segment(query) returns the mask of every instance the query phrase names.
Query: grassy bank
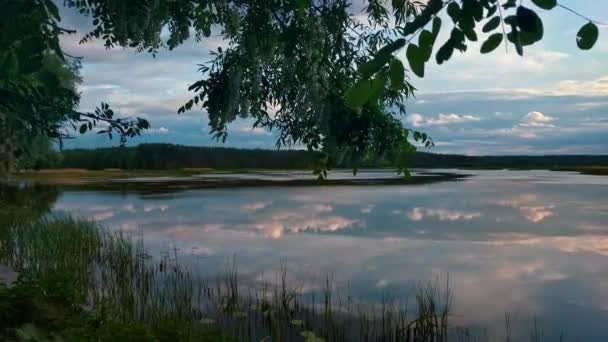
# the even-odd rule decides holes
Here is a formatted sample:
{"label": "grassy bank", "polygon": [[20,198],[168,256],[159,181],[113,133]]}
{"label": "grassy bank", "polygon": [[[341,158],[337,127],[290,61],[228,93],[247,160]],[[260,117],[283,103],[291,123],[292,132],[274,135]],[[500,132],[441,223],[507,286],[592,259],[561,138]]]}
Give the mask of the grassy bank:
{"label": "grassy bank", "polygon": [[437,285],[422,287],[408,309],[407,300],[387,299],[376,305],[360,302],[337,290],[328,278],[319,291],[305,292],[287,283],[287,269],[283,268],[276,282],[244,285],[234,265],[227,267],[225,274],[212,278],[201,278],[176,262],[177,255],[152,258],[146,254],[141,242],[120,234],[111,233],[93,223],[66,218],[62,219],[45,219],[28,223],[12,224],[0,230],[0,264],[7,265],[19,273],[19,280],[9,288],[0,286],[0,304],[6,310],[0,310],[0,339],[17,339],[22,334],[33,334],[47,337],[60,336],[65,340],[90,340],[99,337],[101,341],[122,340],[189,340],[282,341],[442,341],[457,331],[448,327],[449,292],[440,291]]}
{"label": "grassy bank", "polygon": [[226,339],[217,328],[200,324],[194,325],[189,317],[189,306],[179,307],[176,300],[183,294],[177,286],[183,285],[176,274],[173,283],[176,287],[169,291],[154,291],[150,283],[142,283],[153,280],[137,249],[128,238],[120,235],[113,235],[93,223],[68,219],[44,219],[34,222],[8,225],[0,228],[0,264],[7,265],[19,274],[18,280],[9,287],[0,285],[0,340],[69,341],[95,340],[108,341],[124,340],[128,341],[181,340],[185,341],[218,340]]}

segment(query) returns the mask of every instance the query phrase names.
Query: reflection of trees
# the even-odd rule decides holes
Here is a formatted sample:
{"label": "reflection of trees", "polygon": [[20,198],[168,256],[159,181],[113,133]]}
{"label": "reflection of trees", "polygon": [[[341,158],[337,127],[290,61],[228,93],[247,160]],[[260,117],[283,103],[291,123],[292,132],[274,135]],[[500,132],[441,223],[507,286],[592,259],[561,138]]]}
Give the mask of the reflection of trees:
{"label": "reflection of trees", "polygon": [[51,207],[56,201],[60,192],[57,188],[38,185],[25,185],[20,186],[0,184],[0,225],[4,226],[11,223],[19,222],[21,223],[37,219],[50,211]]}

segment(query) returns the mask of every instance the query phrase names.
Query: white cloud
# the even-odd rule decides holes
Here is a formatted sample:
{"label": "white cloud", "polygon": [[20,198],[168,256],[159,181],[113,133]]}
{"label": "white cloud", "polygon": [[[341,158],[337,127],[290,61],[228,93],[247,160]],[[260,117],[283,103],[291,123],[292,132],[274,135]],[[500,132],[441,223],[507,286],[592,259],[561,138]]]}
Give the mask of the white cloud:
{"label": "white cloud", "polygon": [[490,130],[487,131],[487,136],[508,136],[506,137],[513,136],[518,137],[524,139],[534,139],[538,138],[537,134],[535,133],[517,126],[510,128],[505,128]]}
{"label": "white cloud", "polygon": [[367,214],[371,213],[374,209],[375,206],[373,205],[368,205],[366,206],[361,209],[361,213],[366,214]]}
{"label": "white cloud", "polygon": [[[416,207],[411,210],[407,215],[408,218],[413,221],[420,221],[425,218],[435,218],[441,221],[453,221],[466,220],[466,221],[480,218],[483,215],[479,212],[470,212],[454,210],[445,209],[421,208]],[[392,213],[396,215],[402,214],[403,212],[399,210],[394,210]]]}
{"label": "white cloud", "polygon": [[542,221],[547,218],[557,215],[553,209],[555,208],[554,204],[549,206],[523,206],[519,208],[523,216],[529,221],[535,223]]}
{"label": "white cloud", "polygon": [[556,95],[560,95],[591,96],[608,96],[608,76],[604,76],[596,79],[590,80],[565,80],[558,83],[555,90]]}
{"label": "white cloud", "polygon": [[262,210],[270,206],[271,204],[271,202],[266,201],[262,201],[260,202],[256,202],[250,203],[243,205],[243,209],[250,211],[257,211]]}
{"label": "white cloud", "polygon": [[555,118],[537,111],[532,111],[525,115],[520,121],[519,125],[525,127],[556,127],[551,123],[557,119]]}
{"label": "white cloud", "polygon": [[409,116],[408,120],[414,127],[427,126],[434,126],[456,124],[464,123],[469,122],[476,122],[481,120],[480,118],[472,115],[461,115],[452,113],[448,114],[440,114],[436,117],[425,118],[420,113],[414,113]]}
{"label": "white cloud", "polygon": [[161,134],[167,134],[169,131],[169,129],[163,126],[162,126],[158,128],[154,128],[148,130],[151,132]]}
{"label": "white cloud", "polygon": [[510,207],[519,210],[522,216],[527,220],[533,223],[537,223],[554,216],[558,215],[556,205],[548,203],[542,203],[542,199],[537,194],[531,193],[525,193],[516,198],[507,199],[503,199],[496,202],[496,204],[505,207]]}
{"label": "white cloud", "polygon": [[319,213],[329,212],[333,211],[333,207],[331,205],[323,204],[319,204],[312,204],[306,207],[316,212]]}

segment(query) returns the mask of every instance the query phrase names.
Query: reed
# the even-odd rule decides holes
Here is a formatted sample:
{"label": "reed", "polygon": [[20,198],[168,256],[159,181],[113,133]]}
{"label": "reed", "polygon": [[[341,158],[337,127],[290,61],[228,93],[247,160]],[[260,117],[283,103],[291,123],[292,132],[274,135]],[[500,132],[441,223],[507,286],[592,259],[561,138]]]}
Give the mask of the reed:
{"label": "reed", "polygon": [[355,298],[338,287],[329,276],[325,276],[321,290],[307,291],[288,282],[288,268],[282,264],[275,282],[264,281],[250,284],[241,281],[235,260],[228,265],[223,273],[213,278],[204,277],[179,263],[179,253],[176,249],[157,258],[147,254],[141,237],[111,232],[93,222],[64,218],[46,218],[28,223],[13,224],[0,229],[0,262],[52,289],[55,284],[68,284],[70,296],[90,311],[103,312],[119,322],[140,322],[159,329],[179,326],[181,330],[180,340],[189,340],[208,328],[219,328],[229,339],[237,341],[421,341],[435,342],[472,340],[470,330],[449,326],[452,296],[449,283],[430,282],[419,287],[414,298],[398,298],[385,295],[379,303],[369,303]]}

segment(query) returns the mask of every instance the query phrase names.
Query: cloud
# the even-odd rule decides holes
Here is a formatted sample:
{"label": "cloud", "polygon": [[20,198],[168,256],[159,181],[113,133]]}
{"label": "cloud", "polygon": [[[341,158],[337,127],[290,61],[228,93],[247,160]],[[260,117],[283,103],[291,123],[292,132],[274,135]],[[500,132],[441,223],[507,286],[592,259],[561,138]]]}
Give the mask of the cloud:
{"label": "cloud", "polygon": [[315,212],[320,213],[329,212],[333,211],[333,207],[331,205],[323,204],[319,204],[312,204],[305,207]]}
{"label": "cloud", "polygon": [[549,116],[537,111],[532,111],[525,115],[520,121],[519,125],[525,127],[555,127],[551,122],[555,121],[556,118]]}
{"label": "cloud", "polygon": [[557,213],[553,209],[555,208],[554,204],[549,206],[523,206],[519,208],[524,217],[529,221],[535,223],[542,221],[547,218],[557,215]]}
{"label": "cloud", "polygon": [[591,80],[563,80],[558,83],[554,92],[556,95],[560,95],[562,96],[567,95],[588,96],[599,97],[608,96],[608,76],[604,76]]}
{"label": "cloud", "polygon": [[158,128],[152,128],[148,130],[148,131],[152,133],[165,134],[169,133],[169,129],[163,126],[162,126]]}
{"label": "cloud", "polygon": [[458,124],[470,122],[476,122],[481,120],[480,118],[475,116],[469,115],[461,115],[452,113],[450,114],[440,114],[436,117],[425,118],[420,113],[414,113],[409,116],[408,120],[414,127],[429,126],[438,126],[443,125]]}
{"label": "cloud", "polygon": [[163,205],[147,205],[145,206],[143,211],[146,213],[149,213],[155,211],[165,212],[166,211],[169,209],[169,206],[165,204],[161,204]]}
{"label": "cloud", "polygon": [[[407,127],[423,127],[437,144],[431,152],[470,154],[537,154],[560,153],[603,154],[608,150],[608,124],[604,120],[608,118],[608,65],[602,63],[606,50],[596,49],[579,56],[576,47],[558,40],[545,40],[543,44],[528,48],[523,59],[513,52],[482,55],[477,52],[480,43],[471,44],[467,54],[456,54],[449,62],[440,66],[430,62],[425,78],[412,81],[420,91],[408,103]],[[80,111],[91,111],[103,101],[109,103],[117,115],[145,117],[153,127],[148,133],[128,141],[129,145],[144,143],[172,143],[201,146],[220,146],[209,134],[207,113],[198,109],[182,115],[176,115],[176,110],[194,94],[187,91],[188,86],[202,77],[196,65],[211,59],[209,51],[226,44],[218,33],[199,42],[191,39],[173,51],[161,50],[156,57],[127,48],[106,49],[101,40],[78,45],[81,36],[92,29],[91,19],[61,7],[63,26],[79,30],[76,35],[62,35],[60,44],[68,53],[83,57]],[[261,128],[252,129],[252,120],[245,119],[230,123],[227,147],[275,148],[276,135]],[[86,148],[113,146],[119,144],[100,135],[86,134],[66,142],[66,148]],[[559,24],[553,34],[557,37],[563,34],[572,35]],[[520,114],[535,112],[543,114],[537,117]],[[359,3],[353,11],[360,12],[365,6]],[[450,31],[445,31],[439,40],[447,39]],[[585,116],[571,115],[583,111]]]}
{"label": "cloud", "polygon": [[257,211],[262,210],[270,206],[272,202],[266,201],[259,201],[261,202],[256,202],[250,203],[243,205],[243,209],[250,211]]}
{"label": "cloud", "polygon": [[286,232],[294,234],[307,231],[322,232],[334,232],[361,224],[358,220],[348,219],[341,216],[315,217],[311,217],[310,213],[306,213],[289,211],[277,212],[269,218],[252,223],[252,226],[266,236],[276,239],[280,238]]}
{"label": "cloud", "polygon": [[116,214],[112,211],[108,211],[99,213],[93,215],[92,218],[95,221],[101,221],[109,219],[114,217],[115,215]]}
{"label": "cloud", "polygon": [[371,204],[366,206],[362,208],[361,209],[361,213],[364,214],[369,214],[374,210],[375,206]]}
{"label": "cloud", "polygon": [[[420,221],[426,218],[435,218],[441,221],[456,221],[463,220],[467,221],[475,219],[481,218],[482,214],[481,212],[471,212],[455,210],[443,209],[424,208],[414,207],[407,215],[408,218],[413,221]],[[403,212],[399,210],[395,210],[391,213],[396,214],[402,214]]]}
{"label": "cloud", "polygon": [[515,198],[498,200],[495,204],[505,207],[510,207],[518,210],[525,219],[533,223],[538,223],[548,218],[553,217],[558,215],[556,205],[551,203],[544,203],[538,194],[532,193],[524,193]]}

